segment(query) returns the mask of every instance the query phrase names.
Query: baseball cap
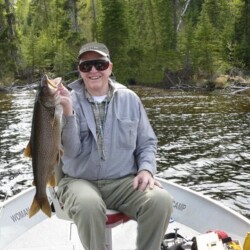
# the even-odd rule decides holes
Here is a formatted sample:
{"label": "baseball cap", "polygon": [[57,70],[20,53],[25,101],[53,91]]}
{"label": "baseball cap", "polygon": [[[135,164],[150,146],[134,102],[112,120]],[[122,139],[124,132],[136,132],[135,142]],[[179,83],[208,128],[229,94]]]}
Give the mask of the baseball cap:
{"label": "baseball cap", "polygon": [[109,52],[108,48],[104,44],[96,42],[91,42],[89,43],[88,43],[84,45],[80,48],[80,50],[78,54],[78,58],[79,60],[81,56],[85,53],[91,51],[97,52],[98,53],[109,58],[110,58]]}

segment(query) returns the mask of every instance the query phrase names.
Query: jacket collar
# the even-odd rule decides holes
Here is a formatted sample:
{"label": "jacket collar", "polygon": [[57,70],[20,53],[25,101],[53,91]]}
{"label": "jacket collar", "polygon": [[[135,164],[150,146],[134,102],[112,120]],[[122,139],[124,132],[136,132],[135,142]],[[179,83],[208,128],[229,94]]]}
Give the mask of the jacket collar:
{"label": "jacket collar", "polygon": [[[84,83],[82,79],[79,79],[73,82],[68,85],[71,89],[78,93],[84,93],[83,88],[85,89]],[[114,90],[115,93],[118,89],[127,89],[127,87],[115,81],[110,78],[109,79],[109,83]]]}

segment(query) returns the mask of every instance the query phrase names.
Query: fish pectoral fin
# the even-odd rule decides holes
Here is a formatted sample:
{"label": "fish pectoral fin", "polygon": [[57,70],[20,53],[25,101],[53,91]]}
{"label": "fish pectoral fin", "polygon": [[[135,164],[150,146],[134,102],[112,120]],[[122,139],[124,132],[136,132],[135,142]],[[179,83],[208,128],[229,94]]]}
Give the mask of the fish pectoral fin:
{"label": "fish pectoral fin", "polygon": [[52,120],[51,119],[50,123],[52,127],[53,128],[55,124],[55,115]]}
{"label": "fish pectoral fin", "polygon": [[63,156],[64,152],[62,148],[60,148],[57,155],[56,160],[55,166],[59,166],[61,157]]}
{"label": "fish pectoral fin", "polygon": [[61,147],[59,151],[60,158],[61,157],[64,155],[64,151],[62,147]]}
{"label": "fish pectoral fin", "polygon": [[55,174],[52,174],[48,183],[49,186],[55,187],[56,185],[56,183]]}
{"label": "fish pectoral fin", "polygon": [[24,156],[27,157],[31,158],[32,157],[31,152],[30,142],[29,142],[24,151]]}

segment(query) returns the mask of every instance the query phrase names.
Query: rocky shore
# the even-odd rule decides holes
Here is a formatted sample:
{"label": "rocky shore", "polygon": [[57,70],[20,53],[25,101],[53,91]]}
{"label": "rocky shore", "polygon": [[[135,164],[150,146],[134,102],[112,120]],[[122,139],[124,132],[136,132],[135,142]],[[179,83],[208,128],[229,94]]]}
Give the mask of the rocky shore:
{"label": "rocky shore", "polygon": [[[235,94],[246,94],[250,96],[250,77],[244,77],[239,75],[233,76],[235,75],[221,75],[208,79],[204,77],[200,76],[199,77],[195,77],[191,80],[177,74],[170,74],[166,73],[164,81],[160,83],[156,84],[150,84],[150,87],[154,87],[166,89],[170,89],[191,90],[197,90],[212,91],[219,90],[223,91],[223,89],[226,93]],[[0,92],[6,92],[28,90],[37,89],[40,81],[36,80],[35,82],[29,84],[16,81],[8,86],[0,86]],[[132,85],[137,85],[149,87],[149,84],[138,83],[134,80]],[[130,86],[130,81],[127,85]]]}

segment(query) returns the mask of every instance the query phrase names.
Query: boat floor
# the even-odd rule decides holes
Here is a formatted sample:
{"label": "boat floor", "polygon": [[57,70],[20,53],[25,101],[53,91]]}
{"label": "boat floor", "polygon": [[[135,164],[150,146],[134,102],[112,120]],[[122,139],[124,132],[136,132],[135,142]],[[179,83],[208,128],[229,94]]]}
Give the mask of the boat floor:
{"label": "boat floor", "polygon": [[[26,232],[17,239],[2,250],[69,250],[81,250],[85,249],[81,246],[75,225],[69,221],[58,219],[55,215],[51,218],[43,221],[35,226]],[[112,230],[113,250],[134,250],[136,247],[136,231],[137,223],[134,221],[130,221],[113,228]],[[174,221],[169,224],[168,229],[166,233],[170,232],[174,232],[174,228],[179,228],[178,233],[190,240],[193,236],[199,233]]]}

